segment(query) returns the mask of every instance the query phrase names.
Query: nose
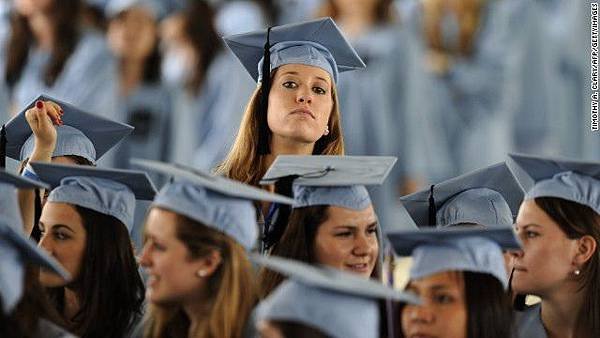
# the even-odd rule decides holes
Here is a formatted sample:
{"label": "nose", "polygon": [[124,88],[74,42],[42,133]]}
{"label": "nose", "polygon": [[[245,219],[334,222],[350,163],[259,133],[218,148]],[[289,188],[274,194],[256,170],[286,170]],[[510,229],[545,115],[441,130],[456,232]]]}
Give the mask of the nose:
{"label": "nose", "polygon": [[522,258],[524,254],[523,250],[510,250],[512,251],[508,251],[509,256],[513,258],[513,260],[517,258]]}
{"label": "nose", "polygon": [[427,305],[411,305],[405,307],[405,315],[407,315],[410,322],[417,323],[425,324],[429,324],[433,323],[435,318],[434,313]]}
{"label": "nose", "polygon": [[376,239],[372,239],[364,234],[360,233],[355,238],[354,243],[353,254],[357,256],[365,256],[371,253],[377,245]]}
{"label": "nose", "polygon": [[52,242],[48,235],[46,234],[44,234],[40,239],[38,243],[38,247],[42,248],[50,254],[53,254],[52,249]]}
{"label": "nose", "polygon": [[308,89],[301,89],[298,91],[297,98],[298,99],[296,99],[298,103],[303,103],[308,104],[312,103],[312,95],[310,90]]}
{"label": "nose", "polygon": [[150,252],[150,247],[149,249],[150,243],[149,244],[148,242],[144,244],[141,255],[140,255],[138,260],[140,265],[143,267],[148,267],[151,265]]}

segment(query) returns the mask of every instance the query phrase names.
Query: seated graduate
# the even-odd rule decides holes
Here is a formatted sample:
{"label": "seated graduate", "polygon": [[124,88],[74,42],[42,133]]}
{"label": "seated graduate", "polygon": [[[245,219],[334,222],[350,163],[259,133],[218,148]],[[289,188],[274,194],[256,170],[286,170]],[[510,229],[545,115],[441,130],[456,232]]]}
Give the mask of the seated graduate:
{"label": "seated graduate", "polygon": [[455,226],[447,229],[426,229],[396,232],[387,234],[396,254],[400,256],[412,256],[413,263],[410,272],[410,279],[406,289],[415,293],[422,299],[422,305],[407,305],[401,309],[400,318],[402,333],[401,337],[428,336],[455,338],[465,337],[478,338],[505,338],[511,336],[512,314],[510,298],[507,292],[508,282],[502,250],[520,249],[520,245],[511,227],[502,226],[491,226],[480,228]]}
{"label": "seated graduate", "polygon": [[[37,180],[35,173],[27,163],[32,162],[46,162],[85,165],[95,165],[100,158],[124,138],[131,133],[133,127],[95,115],[89,114],[74,106],[45,95],[40,95],[16,116],[8,122],[5,127],[6,137],[5,144],[0,146],[0,156],[4,155],[21,162],[19,170],[25,176]],[[28,193],[20,193],[20,200],[24,213],[25,234],[31,234],[36,220],[40,215],[34,216],[36,194]],[[34,238],[39,239],[36,234]]]}
{"label": "seated graduate", "polygon": [[[269,254],[311,263],[319,263],[358,274],[367,278],[381,279],[381,257],[382,247],[380,239],[381,231],[370,197],[365,185],[382,184],[396,161],[396,157],[360,156],[316,156],[280,155],[266,174],[261,183],[271,183],[279,181],[290,186],[294,196],[294,204],[287,225],[276,224],[275,228],[265,229],[265,243],[271,247]],[[283,276],[272,270],[264,269],[260,274],[261,296],[266,296],[283,280]]]}
{"label": "seated graduate", "polygon": [[206,337],[239,338],[243,336],[252,309],[256,302],[254,287],[254,273],[246,253],[254,248],[258,235],[256,212],[252,200],[260,200],[292,204],[292,199],[225,178],[204,173],[190,169],[153,161],[137,160],[132,164],[172,176],[176,179],[163,187],[152,203],[145,225],[145,245],[140,261],[149,276],[146,297],[151,304],[145,322],[145,337]]}
{"label": "seated graduate", "polygon": [[353,274],[328,267],[317,267],[293,260],[272,256],[261,256],[256,254],[251,257],[254,262],[289,277],[258,305],[256,311],[256,326],[261,338],[299,338],[303,337],[320,338],[370,338],[393,337],[386,329],[386,318],[381,316],[380,305],[384,299],[409,304],[419,304],[419,299],[413,295],[394,290],[377,282],[359,277]]}
{"label": "seated graduate", "polygon": [[39,268],[47,269],[49,273],[54,273],[59,277],[67,280],[71,277],[57,262],[22,234],[22,222],[17,197],[17,189],[46,188],[44,184],[14,175],[0,169],[0,257],[0,320],[0,336],[8,338],[40,338],[44,337],[63,338],[75,337],[56,325],[61,323],[60,317],[56,313],[48,301],[38,281]]}
{"label": "seated graduate", "polygon": [[157,192],[145,173],[137,171],[102,169],[86,166],[50,164],[31,162],[32,166],[39,178],[53,187],[43,208],[38,226],[43,234],[38,245],[57,259],[73,277],[69,284],[43,271],[40,275],[40,281],[47,291],[55,307],[67,324],[69,330],[82,337],[127,337],[142,315],[145,290],[130,237],[136,199],[151,200]]}
{"label": "seated graduate", "polygon": [[536,337],[577,337],[585,338],[598,337],[600,333],[600,250],[598,246],[600,239],[600,163],[582,162],[564,159],[555,159],[511,154],[507,164],[525,192],[525,198],[520,207],[516,223],[517,232],[523,243],[523,250],[513,252],[514,273],[512,280],[512,288],[517,293],[534,295],[541,298],[541,302],[516,315],[517,336],[521,338]]}
{"label": "seated graduate", "polygon": [[520,204],[523,198],[523,193],[505,163],[501,162],[433,185],[428,189],[401,197],[402,204],[419,227],[435,226],[439,228],[460,225],[477,225],[481,226],[498,225],[512,226]]}

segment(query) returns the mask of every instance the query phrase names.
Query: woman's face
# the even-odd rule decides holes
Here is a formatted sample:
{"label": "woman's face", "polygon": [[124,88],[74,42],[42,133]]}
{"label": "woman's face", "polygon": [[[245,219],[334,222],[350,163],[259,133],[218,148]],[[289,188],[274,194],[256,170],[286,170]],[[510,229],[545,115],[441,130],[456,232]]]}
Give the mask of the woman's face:
{"label": "woman's face", "polygon": [[52,6],[55,0],[15,0],[14,2],[15,10],[21,15],[28,17],[34,14],[38,13],[42,13],[48,11]]}
{"label": "woman's face", "polygon": [[302,143],[314,143],[324,135],[334,103],[332,94],[333,86],[331,79],[328,73],[320,68],[297,64],[288,64],[278,68],[274,76],[269,96],[268,113],[268,125],[273,134],[273,140],[279,139]]}
{"label": "woman's face", "polygon": [[406,305],[401,314],[402,331],[405,337],[467,338],[467,310],[464,288],[464,281],[461,274],[456,272],[442,272],[426,277],[411,281],[407,287],[407,291],[411,291],[420,297],[422,301],[422,305]]}
{"label": "woman's face", "polygon": [[146,299],[156,304],[162,305],[177,304],[201,299],[205,285],[204,278],[198,278],[197,273],[202,267],[202,263],[198,260],[194,260],[190,257],[190,253],[184,243],[178,239],[176,233],[177,215],[173,212],[157,208],[152,208],[148,215],[145,231],[146,238],[140,262],[148,274],[146,294]]}
{"label": "woman's face", "polygon": [[327,210],[328,214],[327,220],[318,227],[315,239],[315,259],[318,263],[365,276],[370,278],[376,264],[379,248],[377,237],[377,219],[372,206],[359,211],[330,205]]}
{"label": "woman's face", "polygon": [[[83,220],[72,205],[65,203],[47,202],[43,208],[39,223],[42,236],[38,245],[44,249],[64,267],[70,274],[74,282],[78,279],[81,269],[85,253],[87,233],[83,224]],[[40,275],[40,281],[43,286],[48,287],[56,287],[65,285],[65,281],[59,276],[53,273],[41,270]]]}
{"label": "woman's face", "polygon": [[110,48],[116,56],[142,62],[150,56],[157,42],[158,33],[156,24],[152,15],[149,11],[142,7],[137,6],[126,10],[110,21],[107,33],[107,37]]}
{"label": "woman's face", "polygon": [[523,251],[517,251],[512,254],[513,259],[512,263],[514,270],[512,285],[513,290],[519,293],[527,293],[542,296],[556,290],[564,284],[574,269],[572,263],[577,251],[577,242],[568,238],[556,222],[551,219],[531,198],[523,202],[519,210],[516,223],[516,231],[523,244]]}

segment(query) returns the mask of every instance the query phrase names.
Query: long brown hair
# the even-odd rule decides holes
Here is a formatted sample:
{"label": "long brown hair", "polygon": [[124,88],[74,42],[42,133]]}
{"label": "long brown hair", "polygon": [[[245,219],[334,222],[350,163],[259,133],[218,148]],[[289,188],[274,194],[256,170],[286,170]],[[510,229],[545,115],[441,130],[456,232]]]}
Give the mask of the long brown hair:
{"label": "long brown hair", "polygon": [[[48,86],[52,86],[55,81],[61,73],[66,62],[75,49],[79,38],[79,22],[80,0],[54,0],[51,6],[52,19],[50,21],[54,26],[51,30],[54,34],[54,45],[48,62],[45,66],[43,77],[44,83]],[[21,76],[28,59],[29,51],[34,44],[34,37],[28,22],[28,19],[15,11],[12,15],[11,20],[11,34],[5,47],[7,53],[6,57],[5,80],[9,87],[13,87],[19,80]]]}
{"label": "long brown hair", "polygon": [[[311,264],[316,263],[315,254],[315,241],[319,226],[328,220],[328,205],[319,205],[293,209],[290,215],[288,224],[280,240],[274,244],[270,252],[273,255],[305,262]],[[261,298],[267,297],[285,278],[280,274],[269,269],[264,268],[260,270],[258,277],[260,289],[259,294]],[[381,267],[378,260],[371,276],[379,279]]]}
{"label": "long brown hair", "polygon": [[[544,197],[542,198],[535,198],[535,203],[539,207],[554,220],[569,239],[577,239],[585,236],[589,236],[593,237],[598,245],[600,245],[600,215],[588,206],[559,198]],[[574,336],[585,338],[597,337],[600,332],[600,249],[597,247],[592,257],[582,266],[580,275],[576,277],[580,287],[580,291],[584,293],[583,304],[579,311],[577,316],[576,329]]]}
{"label": "long brown hair", "polygon": [[[125,225],[115,218],[84,207],[75,206],[77,213],[81,216],[86,233],[86,245],[80,274],[69,286],[76,290],[80,306],[78,313],[73,318],[67,319],[68,328],[77,335],[83,338],[95,338],[105,337],[120,338],[126,336],[142,316],[145,288],[134,253],[133,245]],[[63,313],[65,287],[46,289],[59,313]]]}
{"label": "long brown hair", "polygon": [[[202,258],[216,250],[221,253],[222,263],[208,280],[208,294],[210,298],[205,301],[211,305],[208,317],[203,320],[205,324],[194,333],[194,337],[200,337],[200,332],[204,332],[203,338],[241,338],[251,311],[256,302],[254,290],[254,275],[244,248],[228,236],[220,232],[182,215],[178,215],[177,232],[177,237],[188,249],[190,259]],[[187,337],[190,321],[179,306],[166,306],[150,305],[149,320],[146,329],[145,336],[154,338],[165,337]]]}
{"label": "long brown hair", "polygon": [[[258,87],[252,95],[244,113],[236,139],[229,153],[226,158],[217,168],[217,173],[221,174],[229,178],[248,184],[256,186],[268,168],[266,166],[265,156],[258,155],[258,140],[259,122],[261,87]],[[314,155],[344,155],[344,147],[339,106],[335,85],[332,85],[332,92],[333,106],[328,122],[329,134],[322,137],[316,141],[313,151]]]}

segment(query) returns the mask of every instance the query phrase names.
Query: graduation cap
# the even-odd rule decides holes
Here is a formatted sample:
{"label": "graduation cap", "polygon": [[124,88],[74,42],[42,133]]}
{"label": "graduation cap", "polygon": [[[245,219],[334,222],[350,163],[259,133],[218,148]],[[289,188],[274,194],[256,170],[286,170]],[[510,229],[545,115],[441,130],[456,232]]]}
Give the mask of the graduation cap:
{"label": "graduation cap", "polygon": [[387,177],[396,161],[397,157],[379,156],[346,156],[324,155],[280,155],[275,160],[260,182],[262,184],[271,184],[282,180],[293,181],[294,208],[318,205],[332,205],[357,210],[362,210],[372,203],[364,185],[381,185]]}
{"label": "graduation cap", "polygon": [[2,300],[4,313],[10,313],[21,297],[24,288],[25,264],[29,262],[54,272],[66,280],[70,279],[69,274],[53,259],[49,256],[33,242],[23,234],[23,225],[18,202],[17,188],[43,188],[44,184],[14,175],[0,170],[0,258],[0,293]]}
{"label": "graduation cap", "polygon": [[411,279],[417,279],[445,271],[466,271],[490,274],[499,280],[506,289],[508,285],[508,280],[502,250],[521,250],[521,245],[512,228],[504,226],[471,227],[466,226],[456,226],[448,228],[424,229],[390,232],[387,236],[396,254],[400,256],[407,256],[412,254],[413,262],[410,273]]}
{"label": "graduation cap", "polygon": [[48,202],[63,202],[91,209],[100,213],[115,217],[120,221],[131,231],[133,224],[136,199],[145,200],[152,200],[156,193],[156,189],[146,173],[139,171],[116,169],[103,169],[95,167],[72,165],[41,163],[32,162],[31,165],[40,179],[50,185],[53,189],[48,197]]}
{"label": "graduation cap", "polygon": [[297,261],[273,256],[265,256],[254,254],[249,258],[255,263],[290,277],[257,306],[257,320],[296,322],[316,328],[329,336],[337,338],[362,338],[379,337],[379,308],[377,300],[392,300],[412,304],[419,304],[420,300],[413,294],[398,291],[390,288],[378,282],[328,267],[318,267]]}
{"label": "graduation cap", "polygon": [[531,199],[539,197],[552,197],[559,198],[585,205],[593,209],[596,213],[600,214],[600,162],[589,162],[534,156],[519,154],[510,154],[507,163],[512,173],[525,193],[525,199]]}
{"label": "graduation cap", "polygon": [[[263,30],[224,37],[225,42],[255,81],[262,82],[261,101],[261,109],[259,117],[259,155],[269,154],[267,115],[268,96],[271,88],[271,72],[281,66],[289,64],[301,64],[320,68],[329,73],[333,81],[337,83],[338,73],[350,70],[365,68],[365,65],[356,52],[331,18],[323,18],[315,20],[273,27]],[[263,74],[269,74],[266,78]]]}
{"label": "graduation cap", "polygon": [[[107,119],[100,116],[87,113],[70,104],[45,95],[40,95],[5,125],[2,131],[5,135],[5,155],[18,161],[22,161],[30,156],[34,148],[34,137],[25,116],[27,110],[35,106],[37,101],[51,101],[57,103],[64,111],[63,119],[64,125],[56,126],[57,136],[53,157],[71,155],[79,156],[95,164],[95,162],[125,137],[131,133],[134,128],[128,125]],[[0,150],[1,160],[5,159]]]}
{"label": "graduation cap", "polygon": [[135,159],[130,163],[150,170],[172,176],[178,179],[164,186],[155,199],[153,205],[178,213],[224,233],[230,236],[247,249],[252,249],[258,236],[258,232],[256,220],[256,209],[251,201],[268,201],[289,204],[294,203],[291,198],[271,193],[224,177],[218,176],[183,166],[147,160]]}
{"label": "graduation cap", "polygon": [[523,197],[523,193],[505,163],[499,163],[448,180],[434,185],[429,189],[401,197],[401,201],[404,206],[418,226],[427,226],[431,225],[446,226],[468,223],[483,225],[512,225]]}

